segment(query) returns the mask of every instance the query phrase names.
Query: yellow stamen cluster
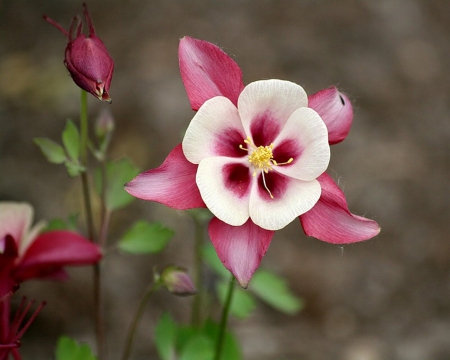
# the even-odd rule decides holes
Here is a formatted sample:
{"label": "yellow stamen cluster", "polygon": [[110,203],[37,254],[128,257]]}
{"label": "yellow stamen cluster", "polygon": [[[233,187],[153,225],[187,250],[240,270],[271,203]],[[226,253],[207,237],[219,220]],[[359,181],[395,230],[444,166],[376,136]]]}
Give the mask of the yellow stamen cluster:
{"label": "yellow stamen cluster", "polygon": [[241,149],[250,152],[249,161],[255,169],[252,176],[256,176],[258,170],[262,170],[262,177],[265,189],[267,190],[271,198],[273,199],[272,193],[271,193],[266,184],[264,174],[265,172],[266,174],[271,170],[273,170],[272,166],[275,165],[276,166],[288,164],[292,162],[294,158],[291,158],[287,161],[283,163],[277,163],[273,158],[273,151],[274,145],[273,143],[268,146],[256,146],[249,137],[243,141],[250,147],[245,148],[242,144],[238,147]]}

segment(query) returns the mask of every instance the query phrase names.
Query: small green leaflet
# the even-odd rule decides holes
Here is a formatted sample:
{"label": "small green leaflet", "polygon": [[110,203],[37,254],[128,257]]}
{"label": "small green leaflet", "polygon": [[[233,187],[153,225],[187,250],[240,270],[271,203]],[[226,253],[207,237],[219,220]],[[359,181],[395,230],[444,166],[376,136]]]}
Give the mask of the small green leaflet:
{"label": "small green leaflet", "polygon": [[290,290],[287,284],[286,280],[275,274],[266,270],[258,269],[250,282],[249,289],[254,293],[262,300],[274,308],[286,314],[294,314],[303,308],[303,301],[294,295]]}
{"label": "small green leaflet", "polygon": [[169,241],[174,236],[174,231],[166,227],[159,223],[151,223],[144,220],[139,220],[124,234],[118,244],[119,249],[125,252],[136,254],[142,254],[157,253],[163,250]]}
{"label": "small green leaflet", "polygon": [[89,346],[85,344],[81,345],[74,340],[66,336],[62,336],[58,339],[56,351],[55,357],[56,355],[56,360],[98,360],[93,354]]}
{"label": "small green leaflet", "polygon": [[74,123],[70,120],[68,120],[62,134],[62,141],[66,151],[70,159],[76,163],[77,163],[79,159],[80,149],[80,139],[79,132],[77,128]]}
{"label": "small green leaflet", "polygon": [[38,146],[44,155],[50,163],[59,164],[63,164],[66,160],[66,154],[63,147],[57,143],[50,139],[41,137],[34,139],[34,143]]}
{"label": "small green leaflet", "polygon": [[168,313],[164,313],[155,328],[155,344],[159,355],[161,360],[175,360],[175,351],[177,331],[177,325]]}
{"label": "small green leaflet", "polygon": [[[126,158],[113,161],[108,161],[106,164],[106,205],[109,210],[116,210],[125,206],[132,202],[135,198],[128,194],[124,189],[124,185],[138,174],[139,172],[138,168],[133,165],[130,160]],[[98,168],[95,174],[95,183],[98,194],[101,194],[102,182],[102,176],[101,172]]]}

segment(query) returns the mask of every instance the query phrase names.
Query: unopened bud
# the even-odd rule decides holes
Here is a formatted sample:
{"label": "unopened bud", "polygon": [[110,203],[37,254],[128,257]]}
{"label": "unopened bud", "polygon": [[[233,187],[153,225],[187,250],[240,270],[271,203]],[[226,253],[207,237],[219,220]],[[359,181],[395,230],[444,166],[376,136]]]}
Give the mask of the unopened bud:
{"label": "unopened bud", "polygon": [[180,267],[174,266],[168,266],[163,269],[160,279],[163,286],[164,286],[172,293],[176,295],[183,296],[187,296],[196,294],[197,292],[192,282],[192,281],[187,273],[186,269]]}
{"label": "unopened bud", "polygon": [[64,62],[74,82],[81,88],[103,101],[111,102],[109,91],[114,67],[114,63],[102,41],[96,35],[86,4],[83,4],[83,11],[89,30],[89,35],[86,37],[82,32],[82,21],[77,16],[73,19],[68,31],[49,17],[44,16],[44,19],[62,32],[67,36],[68,40],[65,52],[65,58]]}

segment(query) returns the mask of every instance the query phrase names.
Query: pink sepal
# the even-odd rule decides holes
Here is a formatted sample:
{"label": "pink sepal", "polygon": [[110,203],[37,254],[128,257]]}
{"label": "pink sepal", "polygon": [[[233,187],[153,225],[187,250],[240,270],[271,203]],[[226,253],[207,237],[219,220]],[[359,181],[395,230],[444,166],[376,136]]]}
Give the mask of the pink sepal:
{"label": "pink sepal", "polygon": [[254,273],[259,266],[262,259],[269,247],[274,231],[265,230],[256,225],[250,219],[243,226],[231,226],[214,217],[209,224],[208,231],[213,245],[219,258],[227,269],[232,273],[243,288],[246,288]]}
{"label": "pink sepal", "polygon": [[192,109],[196,111],[202,106],[204,102],[216,96],[224,96],[230,99],[236,106],[239,95],[244,87],[241,70],[235,61],[219,48],[215,45],[206,41],[189,37],[185,37],[180,40],[179,49],[179,63],[181,75]]}
{"label": "pink sepal", "polygon": [[102,257],[100,248],[82,236],[76,233],[68,231],[51,231],[40,235],[34,240],[25,253],[19,260],[13,272],[13,276],[18,282],[33,278],[47,278],[58,279],[65,278],[61,268],[67,265],[84,265],[97,263]]}
{"label": "pink sepal", "polygon": [[156,201],[170,207],[181,210],[203,207],[206,207],[200,195],[196,182],[196,174],[198,165],[193,164],[188,161],[184,155],[181,144],[178,144],[171,152],[160,167],[142,173],[125,185],[125,190],[131,195],[144,200]]}
{"label": "pink sepal", "polygon": [[322,90],[308,97],[308,106],[317,112],[322,118],[328,128],[329,144],[335,144],[344,140],[348,134],[352,125],[353,115],[353,109],[350,101],[346,95],[339,92],[335,86]]}
{"label": "pink sepal", "polygon": [[377,235],[380,231],[380,227],[375,221],[359,216],[353,214],[348,210],[348,206],[344,194],[335,182],[328,174],[324,173],[318,179],[322,188],[321,197],[314,207],[306,213],[300,216],[300,220],[304,230],[307,235],[332,244],[345,244],[357,242],[369,239]]}

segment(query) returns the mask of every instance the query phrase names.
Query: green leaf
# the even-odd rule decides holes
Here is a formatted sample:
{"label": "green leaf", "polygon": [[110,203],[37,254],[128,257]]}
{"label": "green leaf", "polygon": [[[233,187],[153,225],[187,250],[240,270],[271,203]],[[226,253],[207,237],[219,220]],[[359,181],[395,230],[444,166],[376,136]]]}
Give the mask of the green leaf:
{"label": "green leaf", "polygon": [[175,352],[177,329],[177,325],[168,313],[164,313],[155,328],[155,344],[159,355],[162,360],[175,360]]}
{"label": "green leaf", "polygon": [[[106,165],[106,205],[109,210],[115,210],[125,206],[132,202],[135,198],[128,194],[124,189],[124,185],[138,174],[139,172],[138,168],[133,165],[129,159],[124,158],[116,161],[108,161]],[[98,170],[95,175],[96,188],[98,193],[101,194],[102,182],[102,173]]]}
{"label": "green leaf", "polygon": [[224,267],[222,263],[218,257],[214,248],[212,244],[208,243],[209,244],[205,244],[202,248],[202,255],[203,259],[210,267],[213,271],[224,279],[229,279],[230,277],[230,272]]}
{"label": "green leaf", "polygon": [[48,223],[42,231],[43,232],[53,231],[58,230],[68,230],[75,231],[77,230],[78,216],[77,214],[73,215],[72,215],[66,220],[58,218],[53,219],[48,222]]}
{"label": "green leaf", "polygon": [[40,149],[44,155],[50,163],[59,164],[63,164],[66,160],[66,155],[64,150],[62,146],[50,139],[46,138],[34,138],[34,142]]}
{"label": "green leaf", "polygon": [[[236,317],[240,319],[245,319],[253,312],[256,307],[256,302],[253,296],[248,291],[236,286],[234,290],[233,296],[230,309],[230,313]],[[224,304],[229,286],[229,281],[222,281],[217,284],[217,291],[219,299],[222,305]]]}
{"label": "green leaf", "polygon": [[[239,360],[243,359],[241,350],[239,344],[234,335],[234,334],[229,331],[226,331],[225,336],[222,352],[221,360],[227,360],[231,359],[235,360]],[[219,325],[211,320],[208,320],[204,326],[203,333],[208,335],[212,340],[215,344],[217,337]]]}
{"label": "green leaf", "polygon": [[151,223],[141,220],[134,223],[134,224],[123,236],[118,245],[119,249],[128,253],[139,254],[156,253],[162,251],[174,234],[174,231],[166,227],[159,223]]}
{"label": "green leaf", "polygon": [[296,314],[303,306],[303,301],[291,292],[285,280],[279,276],[266,270],[259,269],[254,275],[250,284],[249,289],[254,293],[262,300],[274,308],[286,314]]}
{"label": "green leaf", "polygon": [[81,173],[85,171],[85,168],[79,164],[71,161],[65,161],[65,163],[66,169],[70,177],[76,177],[80,175]]}
{"label": "green leaf", "polygon": [[211,360],[214,355],[214,342],[208,337],[202,334],[198,334],[193,337],[188,341],[186,345],[182,350],[180,356],[180,360]]}
{"label": "green leaf", "polygon": [[62,336],[58,339],[56,351],[55,356],[56,354],[56,360],[95,360],[97,359],[93,354],[89,346],[85,344],[80,345],[74,340],[66,336]]}
{"label": "green leaf", "polygon": [[70,120],[68,120],[65,128],[62,134],[62,141],[68,155],[73,161],[78,162],[80,151],[80,137],[79,132],[77,128],[74,123]]}

